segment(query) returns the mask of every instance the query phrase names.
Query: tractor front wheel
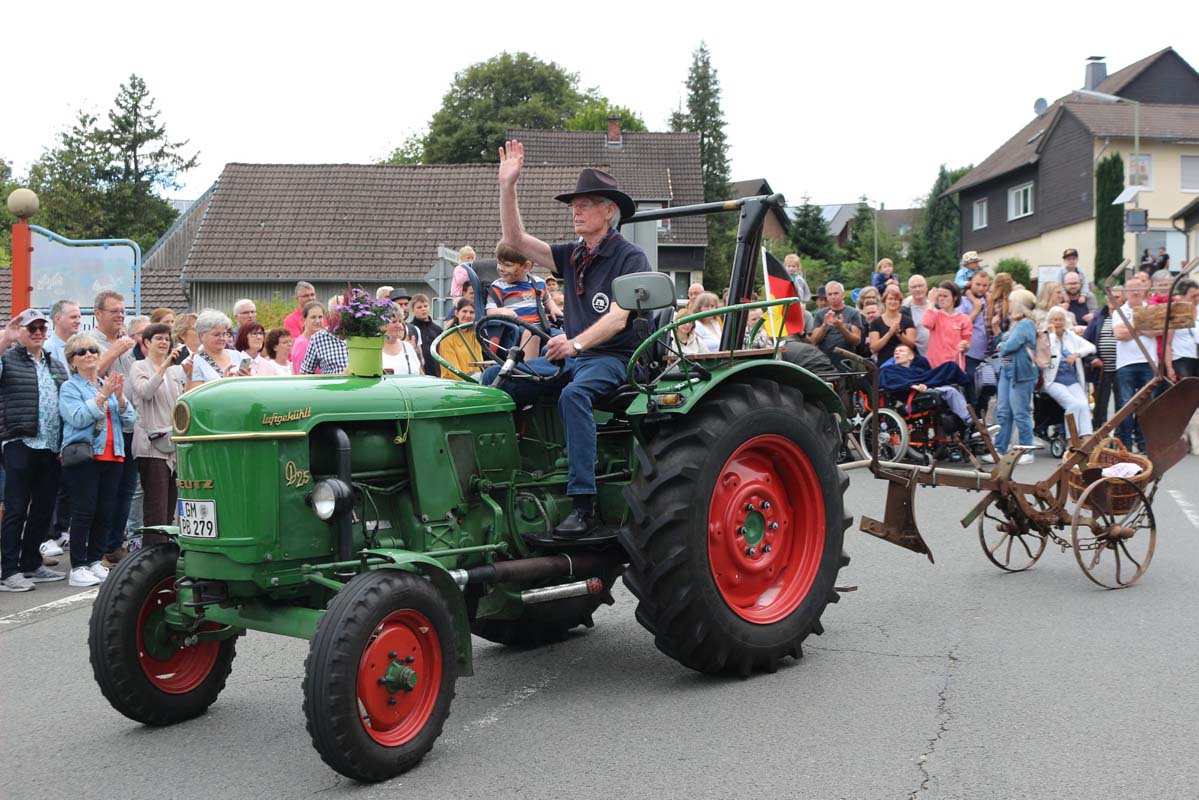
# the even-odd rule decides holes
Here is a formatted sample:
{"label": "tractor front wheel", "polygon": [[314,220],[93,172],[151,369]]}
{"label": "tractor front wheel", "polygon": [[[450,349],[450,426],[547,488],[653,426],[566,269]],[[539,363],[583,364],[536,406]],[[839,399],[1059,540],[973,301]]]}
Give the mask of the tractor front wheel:
{"label": "tractor front wheel", "polygon": [[433,746],[448,716],[459,666],[450,609],[431,583],[409,573],[389,568],[358,575],[332,599],[310,644],[303,690],[307,727],[315,747],[326,764],[347,777],[364,782],[383,781],[413,768]]}
{"label": "tractor front wheel", "polygon": [[[135,721],[150,725],[170,725],[202,714],[215,700],[224,687],[235,655],[235,638],[186,645],[187,633],[170,628],[165,621],[165,610],[176,602],[175,580],[179,549],[172,543],[138,550],[113,568],[100,589],[92,609],[88,640],[93,674],[103,694],[115,709]],[[201,630],[218,628],[210,623]]]}
{"label": "tractor front wheel", "polygon": [[625,493],[634,519],[619,535],[630,560],[624,582],[639,601],[636,618],[654,634],[656,647],[684,665],[702,672],[747,675],[757,670],[773,671],[781,658],[801,656],[801,643],[810,633],[822,633],[820,618],[828,603],[838,600],[834,585],[837,573],[849,560],[842,552],[843,533],[852,519],[844,513],[843,494],[849,480],[835,463],[840,438],[832,415],[791,388],[786,390],[773,381],[755,380],[719,386],[697,409],[662,426],[639,451],[639,473]]}

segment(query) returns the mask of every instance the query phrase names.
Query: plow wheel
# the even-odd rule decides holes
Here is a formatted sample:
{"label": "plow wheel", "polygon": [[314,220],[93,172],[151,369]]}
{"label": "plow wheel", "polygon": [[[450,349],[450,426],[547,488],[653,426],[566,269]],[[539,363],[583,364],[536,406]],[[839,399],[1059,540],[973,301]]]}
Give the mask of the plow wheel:
{"label": "plow wheel", "polygon": [[1126,588],[1139,580],[1148,568],[1153,556],[1156,538],[1155,520],[1149,500],[1140,487],[1124,479],[1118,479],[1128,486],[1119,488],[1123,494],[1135,489],[1130,509],[1121,513],[1114,510],[1115,503],[1112,497],[1110,479],[1100,479],[1087,487],[1080,497],[1072,520],[1071,541],[1077,562],[1090,581],[1109,589]]}
{"label": "plow wheel", "polygon": [[303,689],[307,729],[324,763],[346,776],[364,782],[384,781],[415,766],[433,746],[448,716],[459,666],[452,622],[447,604],[430,582],[410,573],[382,568],[357,576],[333,598],[311,641]]}
{"label": "plow wheel", "polygon": [[781,658],[801,656],[801,643],[808,635],[824,631],[819,620],[828,603],[836,601],[835,576],[848,559],[841,551],[844,530],[851,523],[841,500],[849,479],[835,465],[837,438],[835,423],[828,411],[770,380],[723,385],[687,416],[667,425],[639,450],[640,470],[625,494],[632,512],[632,524],[618,534],[631,562],[623,578],[638,601],[637,620],[654,634],[656,647],[685,666],[703,672],[748,675],[756,671],[775,671]]}
{"label": "plow wheel", "polygon": [[[165,610],[176,602],[175,578],[179,549],[174,543],[136,551],[112,570],[97,594],[90,621],[88,641],[94,676],[102,692],[116,710],[136,721],[150,725],[169,725],[201,715],[216,699],[226,683],[235,653],[235,638],[186,644],[186,632],[171,629],[165,622]],[[209,624],[200,630],[212,630],[220,627]]]}
{"label": "plow wheel", "polygon": [[1010,514],[997,514],[994,510],[1001,504],[997,503],[979,517],[978,528],[979,540],[985,555],[994,565],[1006,571],[1017,572],[1029,569],[1039,560],[1045,549],[1047,541],[1046,535],[1031,527],[1019,508],[1013,508]]}

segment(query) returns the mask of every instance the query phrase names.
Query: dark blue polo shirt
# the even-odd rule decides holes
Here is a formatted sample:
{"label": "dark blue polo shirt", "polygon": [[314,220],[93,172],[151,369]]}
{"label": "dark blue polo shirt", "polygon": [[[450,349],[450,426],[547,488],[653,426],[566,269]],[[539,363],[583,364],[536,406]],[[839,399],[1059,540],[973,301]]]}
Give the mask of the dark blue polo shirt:
{"label": "dark blue polo shirt", "polygon": [[[570,262],[570,257],[578,242],[551,244],[554,261],[554,272],[562,281],[564,299],[565,331],[568,338],[573,338],[591,326],[607,313],[612,303],[612,281],[621,275],[652,271],[643,248],[617,235],[604,243],[596,257],[587,268],[582,278],[583,290],[580,296],[575,284],[575,271]],[[606,342],[586,349],[584,353],[599,353],[628,359],[641,342],[632,327],[633,317],[631,313],[625,328]]]}

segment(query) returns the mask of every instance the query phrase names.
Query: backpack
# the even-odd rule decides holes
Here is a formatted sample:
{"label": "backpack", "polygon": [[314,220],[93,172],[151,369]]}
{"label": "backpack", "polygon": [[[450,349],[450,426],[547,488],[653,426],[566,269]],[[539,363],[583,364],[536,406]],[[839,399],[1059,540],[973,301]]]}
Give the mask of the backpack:
{"label": "backpack", "polygon": [[1036,338],[1035,352],[1032,348],[1026,348],[1035,366],[1041,370],[1047,369],[1051,366],[1052,360],[1051,348],[1047,330],[1038,328]]}

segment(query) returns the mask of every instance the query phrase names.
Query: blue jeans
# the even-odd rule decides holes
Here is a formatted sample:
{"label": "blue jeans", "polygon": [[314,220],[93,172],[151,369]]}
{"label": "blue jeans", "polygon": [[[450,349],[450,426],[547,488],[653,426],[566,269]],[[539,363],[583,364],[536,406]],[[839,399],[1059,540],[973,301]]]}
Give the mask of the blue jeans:
{"label": "blue jeans", "polygon": [[[1154,373],[1153,365],[1145,363],[1125,365],[1116,371],[1116,404],[1119,408],[1126,403],[1142,388],[1152,380]],[[1134,419],[1135,415],[1129,415],[1117,427],[1117,436],[1126,447],[1132,447],[1135,440],[1137,446],[1144,450],[1144,439],[1139,423]]]}
{"label": "blue jeans", "polygon": [[[627,359],[597,354],[584,354],[567,360],[561,374],[552,380],[536,381],[517,377],[509,379],[501,388],[512,396],[518,406],[528,405],[544,394],[557,394],[559,411],[565,435],[568,460],[567,495],[595,495],[596,427],[593,412],[593,401],[604,396],[625,382]],[[536,358],[520,366],[516,370],[530,368],[540,375],[551,375],[558,369],[545,358]],[[483,373],[482,383],[491,385],[499,371],[500,366],[491,366]]]}
{"label": "blue jeans", "polygon": [[103,555],[114,551],[109,549],[111,521],[114,517],[114,510],[119,502],[119,489],[125,464],[134,460],[130,458],[124,463],[92,460],[63,469],[64,478],[71,488],[71,507],[70,553],[72,567],[87,566],[100,560]]}
{"label": "blue jeans", "polygon": [[1019,436],[1019,444],[1031,446],[1033,442],[1033,427],[1030,409],[1035,380],[1017,382],[1013,378],[1011,367],[1003,367],[1000,371],[998,387],[996,419],[1000,429],[994,441],[996,451],[1001,455],[1007,452],[1011,443],[1014,424]]}

